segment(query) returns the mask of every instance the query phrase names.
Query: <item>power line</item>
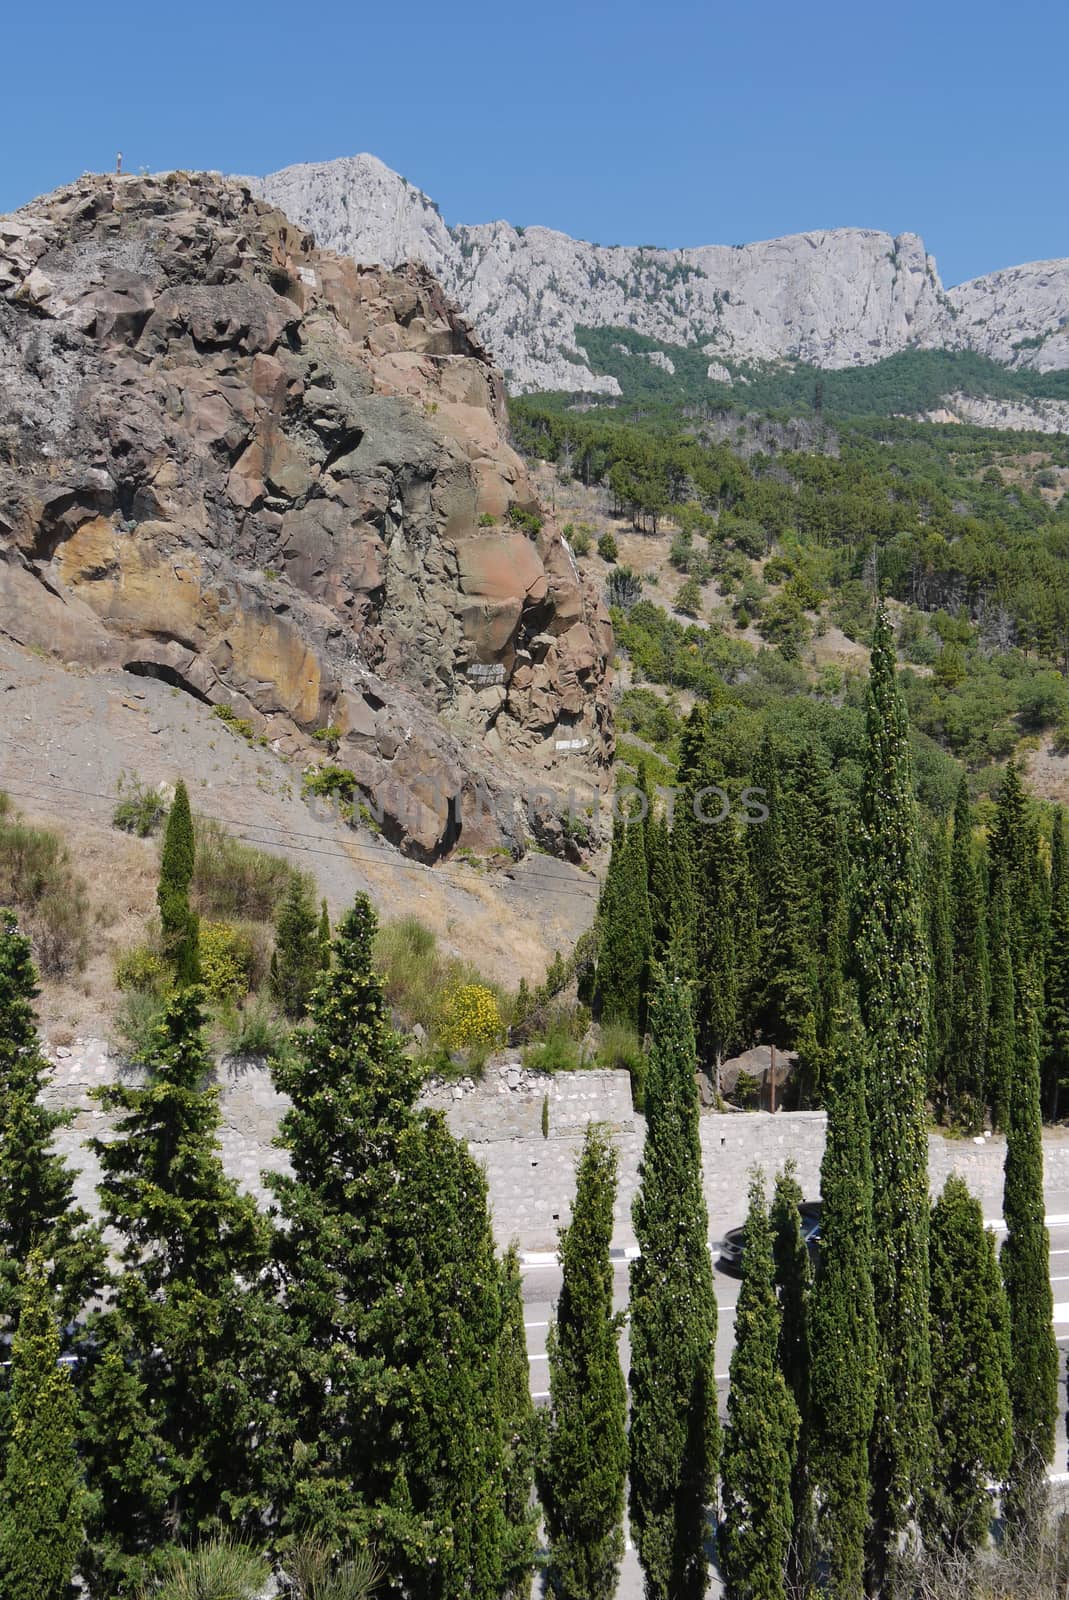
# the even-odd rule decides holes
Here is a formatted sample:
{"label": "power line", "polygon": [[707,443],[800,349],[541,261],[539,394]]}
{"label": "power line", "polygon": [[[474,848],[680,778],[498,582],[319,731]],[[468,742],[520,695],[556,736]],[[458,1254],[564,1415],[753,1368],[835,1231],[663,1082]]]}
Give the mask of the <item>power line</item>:
{"label": "power line", "polygon": [[[354,864],[372,864],[385,867],[389,870],[414,872],[421,875],[430,872],[437,881],[444,879],[462,889],[472,889],[471,880],[458,875],[454,869],[401,860],[369,846],[356,843],[343,849],[293,843],[297,839],[310,839],[338,845],[331,835],[292,829],[279,824],[261,823],[250,824],[257,834],[281,834],[281,839],[264,839],[239,829],[228,819],[217,814],[198,810],[197,814],[226,828],[233,838],[255,845],[284,845],[291,851],[341,860]],[[8,786],[0,774],[0,788],[13,797],[43,804],[55,795],[73,795],[102,802],[110,806],[115,804],[115,795],[37,780],[44,794]],[[554,886],[549,892],[588,900],[600,884],[596,876],[591,879],[591,892],[577,885],[562,884],[556,874],[531,867],[525,870],[525,879],[539,878]],[[513,876],[511,880],[521,887],[520,881]],[[86,814],[94,814],[86,807]]]}

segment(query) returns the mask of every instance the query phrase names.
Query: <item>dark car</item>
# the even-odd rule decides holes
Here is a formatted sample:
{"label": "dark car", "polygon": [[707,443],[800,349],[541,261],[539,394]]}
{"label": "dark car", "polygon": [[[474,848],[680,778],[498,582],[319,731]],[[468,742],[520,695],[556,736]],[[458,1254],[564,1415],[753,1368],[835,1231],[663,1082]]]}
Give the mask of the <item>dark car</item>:
{"label": "dark car", "polygon": [[[741,1275],[745,1228],[740,1226],[727,1231],[721,1243],[717,1264],[720,1270],[736,1275]],[[815,1265],[819,1255],[821,1202],[802,1202],[799,1208],[802,1234],[807,1246],[811,1259]]]}

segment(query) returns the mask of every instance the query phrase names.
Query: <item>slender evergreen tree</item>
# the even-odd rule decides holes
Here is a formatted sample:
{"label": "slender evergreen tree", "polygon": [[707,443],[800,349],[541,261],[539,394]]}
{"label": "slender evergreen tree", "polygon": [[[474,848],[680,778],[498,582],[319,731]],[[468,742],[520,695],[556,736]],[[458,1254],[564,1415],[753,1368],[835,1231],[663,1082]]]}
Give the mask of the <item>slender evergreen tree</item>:
{"label": "slender evergreen tree", "polygon": [[[113,1485],[127,1504],[132,1504],[119,1456],[127,1446],[120,1438],[109,1442],[96,1430],[100,1451],[90,1463],[91,1485],[97,1498],[98,1520],[91,1533],[105,1561],[166,1541],[169,1532],[191,1539],[240,1512],[254,1492],[254,1436],[262,1420],[249,1393],[247,1375],[258,1359],[249,1342],[257,1322],[250,1309],[252,1290],[268,1254],[268,1229],[254,1202],[224,1175],[218,1141],[218,1091],[211,1085],[212,1063],[203,1038],[203,991],[195,986],[176,991],[156,1032],[146,1085],[119,1083],[94,1091],[103,1108],[119,1115],[111,1138],[91,1143],[102,1170],[100,1193],[104,1221],[118,1234],[120,1266],[112,1304],[97,1324],[98,1356],[118,1348],[140,1381],[146,1408],[140,1427],[158,1441],[159,1461],[168,1481],[167,1503],[156,1526],[120,1526],[108,1490]],[[114,1404],[114,1390],[101,1383],[99,1394]]]}
{"label": "slender evergreen tree", "polygon": [[716,1307],[702,1176],[695,1069],[695,1048],[688,991],[679,979],[658,977],[649,1014],[651,1034],[645,1097],[647,1129],[633,1214],[639,1252],[630,1272],[630,1520],[644,1575],[647,1600],[700,1600],[709,1581],[705,1545],[707,1510],[714,1497],[719,1441],[715,1371]]}
{"label": "slender evergreen tree", "polygon": [[864,1040],[857,1022],[840,1016],[829,1085],[826,1144],[821,1173],[821,1258],[811,1300],[808,1325],[811,1353],[810,1380],[810,1471],[818,1493],[820,1546],[827,1554],[830,1592],[835,1600],[862,1600],[869,1499],[869,1449],[874,1417],[876,1385],[876,1327],[872,1265],[872,1189]]}
{"label": "slender evergreen tree", "polygon": [[988,909],[990,964],[990,997],[985,1050],[985,1069],[986,1091],[993,1127],[1006,1130],[1009,1120],[1010,1088],[1015,1069],[1016,1043],[1016,1000],[1013,951],[1011,942],[1009,884],[1004,876],[1000,876],[994,886]]}
{"label": "slender evergreen tree", "polygon": [[643,827],[636,822],[626,825],[618,824],[614,834],[612,852],[598,909],[598,944],[597,985],[604,1019],[627,1023],[640,1032],[644,1030],[652,948],[652,931]]}
{"label": "slender evergreen tree", "polygon": [[775,1279],[780,1311],[779,1362],[799,1415],[799,1433],[792,1461],[791,1490],[793,1532],[788,1567],[788,1586],[791,1593],[807,1593],[810,1585],[814,1559],[813,1498],[810,1477],[810,1338],[808,1325],[812,1277],[809,1253],[802,1231],[800,1209],[803,1198],[791,1161],[776,1178],[771,1209]]}
{"label": "slender evergreen tree", "polygon": [[38,989],[29,940],[20,932],[12,912],[0,911],[0,1329],[12,1330],[17,1323],[26,1263],[34,1247],[39,1249],[45,1262],[50,1290],[63,1323],[71,1321],[100,1285],[104,1274],[104,1249],[98,1228],[92,1227],[85,1212],[74,1204],[73,1173],[54,1148],[55,1135],[71,1118],[46,1108],[40,1098],[51,1071],[40,1049],[33,1006]]}
{"label": "slender evergreen tree", "polygon": [[1050,928],[1045,975],[1044,1059],[1042,1074],[1044,1103],[1051,1118],[1058,1116],[1060,1089],[1069,1082],[1069,869],[1066,858],[1065,809],[1059,806],[1055,813],[1052,837],[1050,897]]}
{"label": "slender evergreen tree", "polygon": [[310,885],[302,875],[293,872],[278,914],[274,958],[272,964],[272,990],[285,1015],[293,1021],[300,1020],[306,1014],[311,993],[321,971],[322,953],[320,922],[315,911]]}
{"label": "slender evergreen tree", "polygon": [[1053,1327],[1053,1301],[1049,1269],[1049,1236],[1045,1221],[1042,1136],[1038,1055],[1038,1024],[1034,992],[1026,980],[1023,1002],[1017,1005],[1016,1056],[1010,1084],[1003,1211],[1007,1233],[1000,1256],[1009,1307],[1012,1358],[1009,1383],[1013,1417],[1013,1452],[1003,1505],[1005,1514],[1018,1537],[1027,1540],[1039,1533],[1047,1500],[1046,1469],[1054,1454],[1058,1380],[1058,1356]]}
{"label": "slender evergreen tree", "polygon": [[927,1542],[939,1542],[951,1553],[969,1552],[986,1542],[992,1511],[988,1480],[1002,1481],[1010,1466],[1012,1442],[1010,1398],[1007,1383],[1010,1359],[1008,1310],[992,1234],[984,1230],[982,1210],[959,1176],[951,1175],[932,1211],[930,1242],[931,1277],[930,1310],[933,1409],[935,1440],[931,1486],[921,1516]]}
{"label": "slender evergreen tree", "polygon": [[502,1565],[503,1593],[509,1600],[518,1600],[529,1595],[537,1545],[539,1514],[533,1498],[536,1437],[536,1417],[531,1393],[519,1259],[515,1245],[509,1245],[501,1267],[502,1322],[498,1358],[498,1375],[503,1445],[502,1478],[505,1527]]}
{"label": "slender evergreen tree", "polygon": [[319,968],[324,971],[329,969],[331,962],[331,951],[332,933],[327,901],[324,897],[321,902],[321,907],[317,933],[319,957]]}
{"label": "slender evergreen tree", "polygon": [[6,1600],[69,1600],[82,1535],[82,1482],[76,1447],[77,1405],[68,1368],[60,1362],[60,1339],[43,1256],[35,1251],[26,1263],[20,1320],[11,1351],[11,1423],[0,1495],[0,1591]]}
{"label": "slender evergreen tree", "polygon": [[786,1600],[787,1568],[792,1536],[791,1470],[797,1447],[799,1416],[779,1363],[780,1314],[775,1291],[771,1226],[760,1177],[752,1178],[742,1264],[742,1284],[737,1305],[735,1346],[731,1360],[727,1423],[722,1454],[722,1517],[718,1541],[727,1600]]}
{"label": "slender evergreen tree", "polygon": [[954,971],[952,921],[950,897],[948,844],[942,820],[937,818],[926,842],[924,872],[926,920],[929,954],[928,1016],[926,1033],[928,1094],[944,1122],[950,1115],[950,1068],[952,997]]}
{"label": "slender evergreen tree", "polygon": [[195,834],[186,783],[180,779],[177,784],[165,831],[157,896],[165,955],[173,968],[179,986],[196,984],[199,980],[199,922],[189,898],[195,863]]}
{"label": "slender evergreen tree", "polygon": [[576,1196],[570,1224],[561,1231],[559,1254],[563,1278],[555,1321],[548,1334],[550,1404],[537,1476],[550,1548],[550,1591],[561,1600],[613,1600],[624,1547],[623,1522],[627,1465],[626,1390],[616,1345],[621,1318],[612,1309],[613,1279],[610,1252],[616,1184],[616,1154],[602,1130],[590,1125],[578,1164]]}
{"label": "slender evergreen tree", "polygon": [[967,778],[963,773],[955,804],[950,881],[951,944],[950,1024],[946,1050],[946,1081],[948,1112],[953,1123],[972,1133],[983,1126],[985,1099],[987,1034],[990,992],[983,885],[974,853]]}
{"label": "slender evergreen tree", "polygon": [[930,1460],[931,1414],[928,1321],[928,1222],[925,1027],[928,1012],[926,943],[918,881],[916,819],[905,707],[896,682],[893,633],[886,612],[880,608],[873,635],[861,807],[855,948],[861,1016],[868,1040],[868,1084],[873,1193],[873,1280],[877,1306],[877,1394],[870,1457],[872,1496],[868,1556],[870,1581],[875,1589],[886,1587],[901,1533],[914,1518]]}

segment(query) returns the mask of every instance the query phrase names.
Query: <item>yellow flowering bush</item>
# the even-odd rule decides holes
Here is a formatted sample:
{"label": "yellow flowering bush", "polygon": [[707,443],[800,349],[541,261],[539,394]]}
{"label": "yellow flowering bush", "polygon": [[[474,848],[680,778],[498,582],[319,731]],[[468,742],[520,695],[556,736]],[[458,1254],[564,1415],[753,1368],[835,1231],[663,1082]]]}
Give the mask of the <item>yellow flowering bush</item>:
{"label": "yellow flowering bush", "polygon": [[199,956],[201,980],[212,999],[219,1002],[236,1001],[248,993],[253,954],[249,938],[244,931],[225,921],[207,921],[200,924],[199,941]]}
{"label": "yellow flowering bush", "polygon": [[451,1050],[493,1047],[502,1037],[502,1023],[497,1000],[492,990],[478,983],[465,983],[452,990],[443,1001],[441,1035],[443,1043]]}

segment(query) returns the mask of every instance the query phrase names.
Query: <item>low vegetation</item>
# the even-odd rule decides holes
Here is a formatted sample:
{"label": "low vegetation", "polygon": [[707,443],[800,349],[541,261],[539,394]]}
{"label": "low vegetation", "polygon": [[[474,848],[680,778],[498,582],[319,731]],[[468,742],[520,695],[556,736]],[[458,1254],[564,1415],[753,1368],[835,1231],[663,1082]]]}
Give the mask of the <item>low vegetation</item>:
{"label": "low vegetation", "polygon": [[86,886],[74,870],[68,850],[56,832],[26,823],[14,809],[8,796],[0,790],[0,905],[13,908],[33,943],[34,952],[41,971],[50,978],[60,978],[81,970],[88,959],[92,914]]}

